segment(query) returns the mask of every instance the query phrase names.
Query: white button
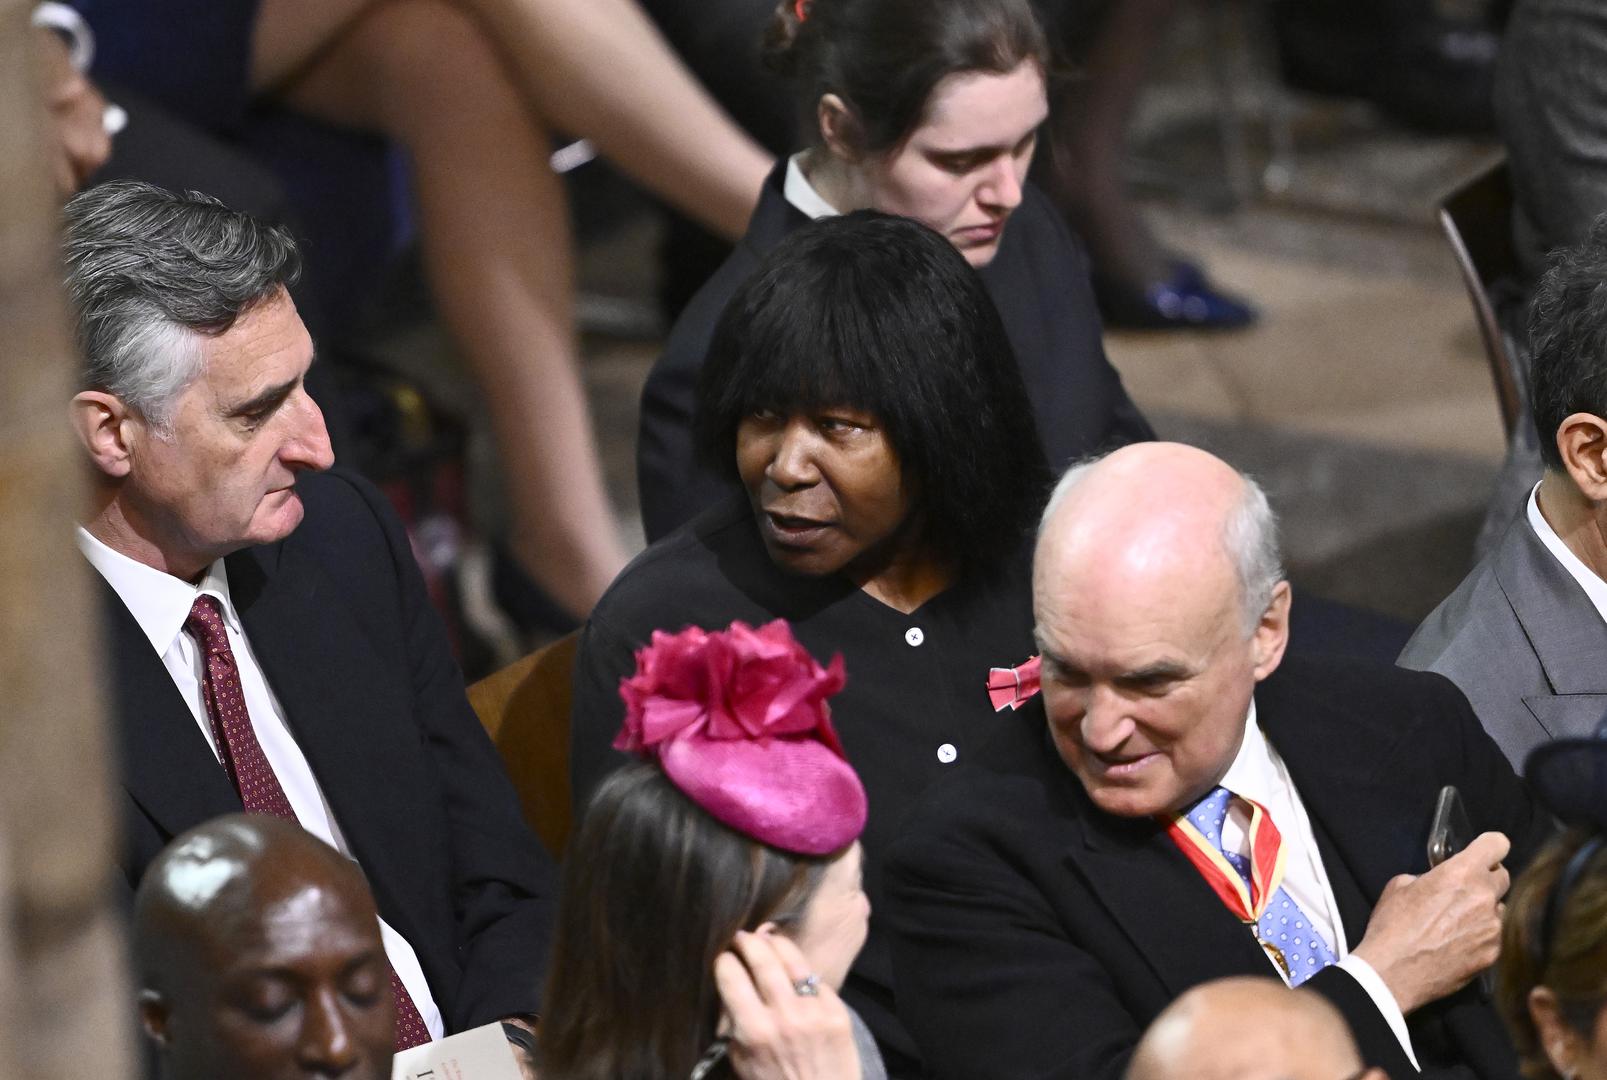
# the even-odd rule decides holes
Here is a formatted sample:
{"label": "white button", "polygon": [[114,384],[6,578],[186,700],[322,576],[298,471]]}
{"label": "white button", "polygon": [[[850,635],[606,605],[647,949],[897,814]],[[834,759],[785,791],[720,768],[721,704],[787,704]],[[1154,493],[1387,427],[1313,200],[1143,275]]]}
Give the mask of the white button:
{"label": "white button", "polygon": [[911,627],[906,632],[905,639],[908,644],[913,647],[918,647],[924,642],[924,634],[921,628],[917,627]]}
{"label": "white button", "polygon": [[937,756],[939,761],[944,764],[948,764],[954,762],[957,757],[957,750],[951,743],[945,743],[940,746],[937,751]]}

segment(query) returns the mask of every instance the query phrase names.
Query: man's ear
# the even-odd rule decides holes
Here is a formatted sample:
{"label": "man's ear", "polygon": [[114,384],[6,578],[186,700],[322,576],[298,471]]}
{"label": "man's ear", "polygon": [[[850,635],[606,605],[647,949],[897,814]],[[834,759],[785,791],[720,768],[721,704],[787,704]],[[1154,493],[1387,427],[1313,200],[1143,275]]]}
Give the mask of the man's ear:
{"label": "man's ear", "polygon": [[130,470],[130,461],[126,424],[137,421],[121,399],[109,393],[91,390],[78,393],[72,400],[70,407],[70,421],[76,435],[97,468],[109,477],[122,479]]}
{"label": "man's ear", "polygon": [[165,998],[156,990],[147,988],[141,990],[138,995],[138,1009],[142,1028],[151,1039],[160,1047],[166,1049],[169,1041],[169,1026],[170,1010]]}
{"label": "man's ear", "polygon": [[822,95],[817,105],[817,121],[823,142],[830,153],[842,161],[851,163],[859,160],[862,135],[858,119],[846,103],[835,92]]}
{"label": "man's ear", "polygon": [[1592,413],[1578,412],[1565,417],[1556,432],[1556,443],[1564,468],[1584,497],[1593,502],[1607,501],[1607,420]]}
{"label": "man's ear", "polygon": [[1254,676],[1257,682],[1271,674],[1280,664],[1288,643],[1289,621],[1292,599],[1291,584],[1286,580],[1278,582],[1273,591],[1271,599],[1253,631],[1252,656],[1254,663]]}

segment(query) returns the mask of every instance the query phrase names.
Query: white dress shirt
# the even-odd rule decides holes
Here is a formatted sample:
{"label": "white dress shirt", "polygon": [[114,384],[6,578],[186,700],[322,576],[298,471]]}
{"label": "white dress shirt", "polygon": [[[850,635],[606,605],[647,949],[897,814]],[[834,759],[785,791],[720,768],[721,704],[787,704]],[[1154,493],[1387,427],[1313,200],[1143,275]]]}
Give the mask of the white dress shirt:
{"label": "white dress shirt", "polygon": [[[283,709],[266,680],[232,604],[225,564],[221,559],[211,564],[198,585],[146,566],[110,548],[80,527],[77,531],[77,543],[84,556],[114,590],[135,619],[173,679],[204,737],[223,767],[203,698],[203,658],[196,640],[182,629],[196,598],[203,593],[218,599],[251,724],[263,751],[302,827],[350,858],[351,853],[317,782],[287,723]],[[441,1039],[445,1027],[413,947],[391,927],[380,919],[381,936],[388,960],[416,1005],[433,1039]]]}
{"label": "white dress shirt", "polygon": [[789,157],[783,185],[783,195],[787,202],[814,220],[828,217],[839,216],[841,212],[822,197],[802,171],[801,160],[808,151],[802,151]]}
{"label": "white dress shirt", "polygon": [[1579,584],[1603,619],[1607,621],[1607,582],[1594,572],[1574,553],[1567,546],[1545,518],[1538,505],[1538,493],[1540,486],[1538,482],[1532,490],[1527,503],[1527,516],[1529,525],[1547,549]]}
{"label": "white dress shirt", "polygon": [[[1363,987],[1391,1028],[1414,1067],[1418,1065],[1402,1011],[1383,980],[1365,960],[1351,953],[1330,881],[1322,862],[1312,826],[1288,770],[1257,724],[1255,704],[1252,700],[1240,749],[1220,783],[1232,793],[1261,804],[1279,830],[1286,853],[1283,887],[1329,944],[1341,967]],[[1233,802],[1222,831],[1223,848],[1249,856],[1248,815],[1242,804]],[[1287,976],[1268,955],[1268,964],[1287,983]]]}

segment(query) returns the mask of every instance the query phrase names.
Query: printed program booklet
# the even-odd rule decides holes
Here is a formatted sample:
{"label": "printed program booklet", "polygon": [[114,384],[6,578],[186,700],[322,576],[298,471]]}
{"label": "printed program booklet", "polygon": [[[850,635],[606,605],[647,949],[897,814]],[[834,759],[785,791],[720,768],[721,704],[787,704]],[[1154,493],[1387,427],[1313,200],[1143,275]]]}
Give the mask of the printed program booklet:
{"label": "printed program booklet", "polygon": [[494,1022],[443,1039],[408,1049],[395,1055],[391,1080],[523,1080],[514,1049],[507,1040],[500,1023]]}

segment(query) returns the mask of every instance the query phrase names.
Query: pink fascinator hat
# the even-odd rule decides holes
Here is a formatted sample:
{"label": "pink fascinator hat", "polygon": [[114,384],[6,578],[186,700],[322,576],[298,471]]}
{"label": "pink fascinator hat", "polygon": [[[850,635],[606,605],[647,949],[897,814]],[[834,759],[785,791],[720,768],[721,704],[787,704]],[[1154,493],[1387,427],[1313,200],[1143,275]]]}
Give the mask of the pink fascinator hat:
{"label": "pink fascinator hat", "polygon": [[650,644],[636,652],[637,673],[620,681],[627,714],[614,748],[657,759],[671,781],[696,804],[724,824],[773,847],[804,855],[825,855],[845,847],[862,833],[868,812],[865,791],[830,723],[827,699],[842,689],[845,678],[840,654],[825,669],[796,641],[784,619],[755,629],[737,620],[725,632],[688,628],[676,634],[654,631]]}

